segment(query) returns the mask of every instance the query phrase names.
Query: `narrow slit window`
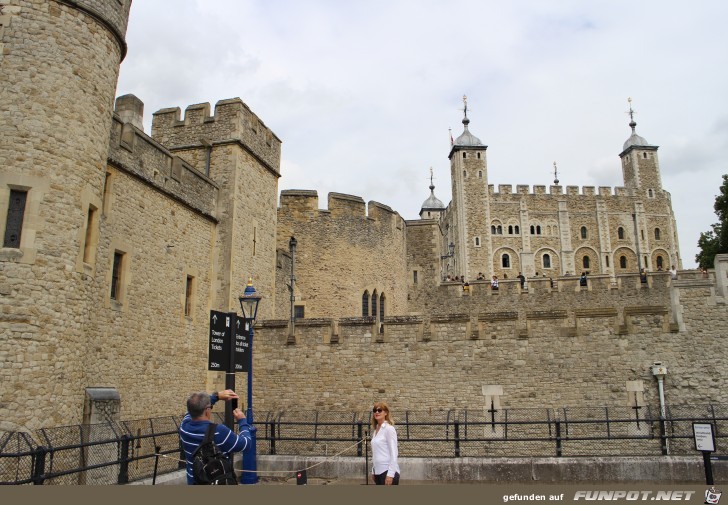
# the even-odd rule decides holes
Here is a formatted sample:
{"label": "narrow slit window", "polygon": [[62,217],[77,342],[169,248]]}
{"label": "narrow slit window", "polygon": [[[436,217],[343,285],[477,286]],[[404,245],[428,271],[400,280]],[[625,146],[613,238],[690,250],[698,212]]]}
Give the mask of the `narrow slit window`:
{"label": "narrow slit window", "polygon": [[17,190],[11,190],[7,216],[3,247],[12,248],[20,248],[21,236],[27,198],[27,191]]}
{"label": "narrow slit window", "polygon": [[369,294],[368,290],[363,293],[362,298],[362,317],[367,317],[369,314]]}
{"label": "narrow slit window", "polygon": [[187,318],[191,316],[192,308],[193,284],[194,278],[188,275],[186,278],[185,299],[184,314]]}
{"label": "narrow slit window", "polygon": [[83,257],[83,262],[88,264],[93,263],[95,243],[94,239],[95,233],[97,209],[92,206],[88,208],[87,218],[85,239]]}
{"label": "narrow slit window", "polygon": [[510,258],[508,254],[503,254],[502,257],[502,267],[505,268],[510,268]]}
{"label": "narrow slit window", "polygon": [[124,254],[116,250],[114,253],[112,270],[111,287],[111,291],[110,295],[112,300],[120,301],[121,289],[121,280],[123,262],[123,258]]}

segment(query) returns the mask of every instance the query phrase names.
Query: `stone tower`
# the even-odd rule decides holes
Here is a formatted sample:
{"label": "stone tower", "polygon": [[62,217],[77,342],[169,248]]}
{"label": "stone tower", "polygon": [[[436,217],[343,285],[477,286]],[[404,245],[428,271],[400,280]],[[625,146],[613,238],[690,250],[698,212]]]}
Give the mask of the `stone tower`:
{"label": "stone tower", "polygon": [[[666,203],[669,211],[665,233],[670,242],[670,246],[673,251],[678,251],[676,224],[670,201],[670,193],[663,191],[657,151],[659,146],[649,144],[647,140],[636,133],[636,124],[635,120],[630,98],[630,121],[629,125],[632,131],[630,136],[625,142],[620,156],[625,186],[634,201],[632,212],[638,267],[649,267],[651,260],[651,246],[650,242],[661,238],[654,224],[648,215],[661,211]],[[679,263],[679,257],[676,253],[671,255],[671,263]],[[667,269],[668,265],[662,267]]]}
{"label": "stone tower", "polygon": [[83,378],[87,349],[93,344],[86,339],[84,329],[95,297],[93,278],[97,268],[95,250],[99,226],[115,90],[121,61],[126,54],[125,36],[131,0],[0,0],[0,72],[6,85],[0,87],[0,219],[4,241],[0,254],[0,356],[4,356],[0,375],[0,419],[17,418],[8,414],[34,398],[44,398],[43,415],[19,419],[12,428],[79,422],[84,396]]}
{"label": "stone tower", "polygon": [[446,244],[455,243],[454,258],[454,274],[471,278],[479,272],[487,273],[491,272],[491,259],[492,255],[489,224],[490,218],[486,155],[487,147],[469,131],[468,126],[470,121],[467,116],[467,98],[463,96],[464,104],[463,133],[454,141],[449,155],[452,181],[452,212],[456,219],[453,225],[454,230],[448,229],[445,234]]}
{"label": "stone tower", "polygon": [[248,278],[252,278],[258,292],[266,296],[266,303],[261,305],[260,317],[269,317],[275,305],[274,275],[276,255],[277,193],[280,170],[281,141],[240,98],[217,101],[213,116],[208,103],[187,106],[183,119],[179,107],[162,109],[154,113],[152,125],[152,137],[182,159],[217,183],[220,188],[216,211],[219,219],[216,238],[218,247],[212,264],[216,276],[212,306],[221,310],[236,310],[239,306],[238,298],[243,291]]}
{"label": "stone tower", "polygon": [[630,112],[631,120],[629,124],[632,131],[631,135],[624,143],[623,150],[620,155],[625,186],[633,191],[633,196],[639,196],[647,198],[654,198],[657,192],[662,190],[661,179],[657,154],[658,146],[651,145],[642,137],[636,133],[636,123],[634,119],[634,112],[630,106]]}

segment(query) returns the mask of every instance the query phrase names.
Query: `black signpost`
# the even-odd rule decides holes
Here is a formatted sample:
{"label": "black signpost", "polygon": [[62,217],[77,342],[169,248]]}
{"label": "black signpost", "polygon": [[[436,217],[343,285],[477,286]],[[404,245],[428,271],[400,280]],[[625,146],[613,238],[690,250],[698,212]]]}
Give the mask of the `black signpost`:
{"label": "black signpost", "polygon": [[715,452],[715,438],[713,430],[713,425],[709,423],[699,423],[693,422],[693,429],[695,445],[695,449],[702,452],[703,456],[706,481],[707,485],[714,485],[712,470],[711,458],[710,456],[712,452]]}
{"label": "black signpost", "polygon": [[208,370],[213,371],[227,371],[229,366],[229,356],[231,329],[231,325],[230,314],[217,311],[210,311],[210,328],[208,358]]}
{"label": "black signpost", "polygon": [[[248,372],[250,359],[248,331],[245,327],[245,321],[235,313],[220,312],[212,310],[210,314],[210,327],[208,357],[208,370],[226,372],[225,381],[225,388],[235,390],[235,372]],[[237,407],[237,401],[225,402],[225,423],[231,430],[234,426],[232,411]]]}
{"label": "black signpost", "polygon": [[249,350],[249,330],[247,327],[248,323],[241,317],[236,317],[235,324],[234,366],[234,370],[236,373],[241,372],[248,372],[250,368],[250,358],[251,354]]}

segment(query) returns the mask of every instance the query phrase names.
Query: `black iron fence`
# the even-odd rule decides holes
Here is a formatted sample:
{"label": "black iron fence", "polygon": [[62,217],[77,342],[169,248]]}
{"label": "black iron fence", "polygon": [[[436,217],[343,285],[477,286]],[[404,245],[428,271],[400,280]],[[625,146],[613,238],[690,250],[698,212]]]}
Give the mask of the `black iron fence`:
{"label": "black iron fence", "polygon": [[[544,457],[695,455],[692,424],[696,422],[712,424],[718,453],[725,452],[728,445],[728,405],[687,405],[666,407],[664,418],[650,406],[543,409],[473,409],[426,411],[406,411],[394,418],[400,457]],[[124,484],[184,468],[177,433],[182,416],[42,429],[35,432],[0,432],[0,484]],[[283,411],[257,413],[256,418],[258,454],[364,457],[369,451],[366,446],[370,428],[370,412]],[[215,413],[217,423],[224,422],[221,414]]]}

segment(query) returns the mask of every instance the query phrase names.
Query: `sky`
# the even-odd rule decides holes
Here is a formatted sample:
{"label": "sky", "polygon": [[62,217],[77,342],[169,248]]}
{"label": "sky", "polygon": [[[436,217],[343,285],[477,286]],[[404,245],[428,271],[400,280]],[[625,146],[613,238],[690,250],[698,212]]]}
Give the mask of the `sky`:
{"label": "sky", "polygon": [[712,208],[728,166],[728,2],[713,0],[690,2],[671,0],[520,0],[506,1],[473,0],[133,0],[127,34],[128,53],[122,64],[116,96],[132,93],[145,103],[144,129],[149,134],[154,111],[238,97],[283,141],[279,189],[317,190],[320,208],[326,208],[328,192],[351,194],[389,206],[405,219],[416,219],[429,193],[430,167],[434,174],[435,195],[447,205],[451,199],[449,167],[450,133],[456,138],[462,133],[463,95],[467,96],[471,132],[487,145],[488,181],[496,187],[501,184],[553,185],[555,161],[560,185],[623,187],[619,154],[629,134],[630,96],[638,134],[657,147],[664,189],[671,193],[684,268],[694,268],[698,237],[718,220]]}

